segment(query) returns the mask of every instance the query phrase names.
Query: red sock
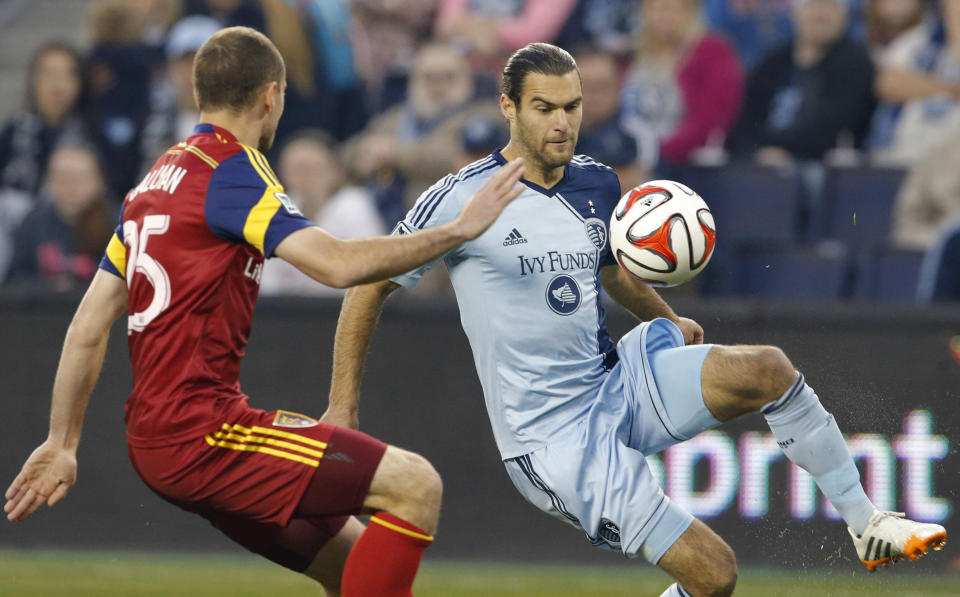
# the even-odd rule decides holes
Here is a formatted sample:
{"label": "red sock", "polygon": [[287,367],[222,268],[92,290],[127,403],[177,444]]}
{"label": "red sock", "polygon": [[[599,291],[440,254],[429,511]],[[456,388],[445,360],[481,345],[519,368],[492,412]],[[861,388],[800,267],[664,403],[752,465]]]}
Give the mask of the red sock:
{"label": "red sock", "polygon": [[346,561],[342,582],[342,597],[412,597],[412,586],[423,552],[434,539],[417,527],[397,517],[385,512],[381,512],[372,517],[367,528],[354,545]]}

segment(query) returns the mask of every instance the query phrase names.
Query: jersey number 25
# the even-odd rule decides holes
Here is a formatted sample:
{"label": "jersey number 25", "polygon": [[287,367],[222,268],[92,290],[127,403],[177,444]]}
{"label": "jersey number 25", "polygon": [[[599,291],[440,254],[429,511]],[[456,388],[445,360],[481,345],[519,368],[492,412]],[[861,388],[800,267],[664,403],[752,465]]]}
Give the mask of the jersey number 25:
{"label": "jersey number 25", "polygon": [[162,265],[146,252],[150,235],[162,235],[168,231],[170,215],[148,215],[143,218],[142,228],[138,229],[137,222],[129,220],[123,223],[123,243],[129,247],[127,258],[125,277],[129,289],[136,273],[144,274],[154,290],[154,295],[149,305],[142,311],[130,314],[128,320],[128,334],[141,331],[169,305],[171,296],[171,289],[169,277]]}

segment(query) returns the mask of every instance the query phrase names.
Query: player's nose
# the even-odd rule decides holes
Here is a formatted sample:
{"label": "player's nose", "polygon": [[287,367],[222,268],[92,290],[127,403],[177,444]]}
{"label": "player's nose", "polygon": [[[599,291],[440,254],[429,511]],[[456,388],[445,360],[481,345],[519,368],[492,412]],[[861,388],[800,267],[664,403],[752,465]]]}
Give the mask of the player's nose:
{"label": "player's nose", "polygon": [[564,133],[564,134],[569,132],[571,128],[568,116],[565,110],[554,110],[554,115],[553,126],[555,131]]}

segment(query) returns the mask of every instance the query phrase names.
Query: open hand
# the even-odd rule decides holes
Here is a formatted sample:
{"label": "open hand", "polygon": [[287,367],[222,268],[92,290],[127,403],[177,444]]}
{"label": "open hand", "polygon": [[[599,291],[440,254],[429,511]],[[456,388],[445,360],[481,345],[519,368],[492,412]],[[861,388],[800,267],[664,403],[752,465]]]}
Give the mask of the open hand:
{"label": "open hand", "polygon": [[524,173],[523,158],[517,158],[504,166],[488,180],[473,196],[467,203],[456,220],[461,232],[467,240],[471,240],[479,236],[491,226],[505,207],[523,192],[524,186],[518,183]]}
{"label": "open hand", "polygon": [[45,502],[51,507],[63,499],[76,480],[77,472],[76,452],[55,445],[48,440],[34,450],[5,494],[7,501],[4,507],[8,520],[18,522],[23,521],[32,514]]}

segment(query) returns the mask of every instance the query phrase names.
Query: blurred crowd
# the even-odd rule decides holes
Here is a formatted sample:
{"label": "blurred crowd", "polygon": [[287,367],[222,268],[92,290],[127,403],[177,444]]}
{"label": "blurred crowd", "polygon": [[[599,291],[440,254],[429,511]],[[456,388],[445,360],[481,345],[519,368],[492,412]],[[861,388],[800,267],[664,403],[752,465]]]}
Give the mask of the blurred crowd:
{"label": "blurred crowd", "polygon": [[[910,170],[896,203],[891,242],[906,249],[939,251],[960,264],[960,242],[946,238],[960,213],[960,89],[960,0],[93,0],[86,19],[87,44],[81,48],[53,41],[38,47],[28,68],[28,91],[21,107],[0,129],[0,278],[6,286],[67,290],[83,287],[93,274],[116,221],[119,203],[167,147],[190,135],[198,119],[191,86],[192,57],[205,40],[222,26],[245,25],[263,31],[275,41],[287,64],[288,87],[285,110],[271,157],[289,194],[316,223],[340,237],[385,234],[431,183],[502,146],[509,135],[498,109],[499,72],[508,55],[531,41],[548,41],[568,49],[577,60],[584,85],[583,125],[577,150],[617,169],[625,190],[650,177],[674,177],[686,165],[719,167],[739,161],[776,169],[806,164],[863,165]],[[331,293],[280,262],[269,262],[260,288],[265,295]]]}

